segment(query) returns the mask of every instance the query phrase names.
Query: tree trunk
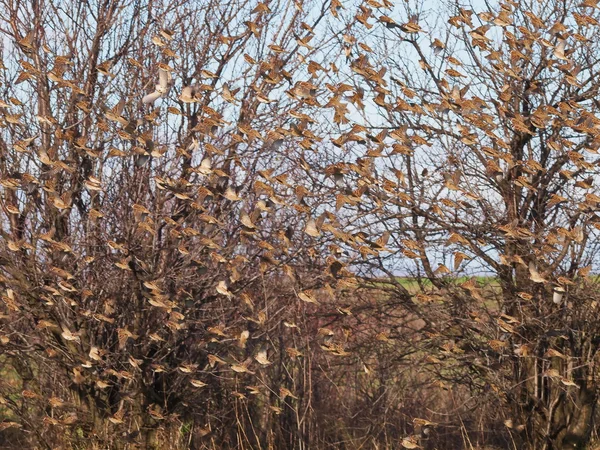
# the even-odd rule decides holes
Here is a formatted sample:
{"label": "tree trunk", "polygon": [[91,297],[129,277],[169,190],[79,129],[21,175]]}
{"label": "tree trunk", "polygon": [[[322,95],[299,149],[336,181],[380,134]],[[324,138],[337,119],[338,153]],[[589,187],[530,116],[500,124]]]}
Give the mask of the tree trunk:
{"label": "tree trunk", "polygon": [[[565,386],[562,380],[543,375],[543,365],[532,358],[521,366],[522,378],[527,379],[523,389],[527,391],[521,398],[522,402],[518,407],[519,424],[527,424],[521,438],[521,448],[532,450],[570,450],[587,448],[593,426],[593,421],[597,400],[597,394],[592,384],[579,377],[573,377],[574,382],[579,386]],[[574,376],[580,371],[572,371]],[[557,367],[555,363],[550,368]]]}

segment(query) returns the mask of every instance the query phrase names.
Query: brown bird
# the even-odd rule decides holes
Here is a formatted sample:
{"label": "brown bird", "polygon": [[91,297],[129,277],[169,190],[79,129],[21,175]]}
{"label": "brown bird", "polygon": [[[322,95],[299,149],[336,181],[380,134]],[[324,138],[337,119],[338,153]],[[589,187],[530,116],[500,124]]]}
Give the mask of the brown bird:
{"label": "brown bird", "polygon": [[193,103],[197,101],[200,91],[196,85],[191,85],[183,88],[182,92],[179,98],[179,99],[185,103]]}

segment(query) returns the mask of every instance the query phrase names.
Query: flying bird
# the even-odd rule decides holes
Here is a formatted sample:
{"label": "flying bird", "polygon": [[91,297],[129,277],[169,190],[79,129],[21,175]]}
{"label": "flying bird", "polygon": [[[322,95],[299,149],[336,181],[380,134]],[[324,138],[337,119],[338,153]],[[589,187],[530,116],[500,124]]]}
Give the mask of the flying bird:
{"label": "flying bird", "polygon": [[183,88],[182,92],[179,98],[185,103],[192,103],[196,101],[200,91],[198,87],[195,85],[190,85],[192,86],[187,86]]}
{"label": "flying bird", "polygon": [[556,58],[561,60],[568,61],[568,59],[565,54],[566,40],[562,39],[559,39],[557,44],[555,48],[554,49],[553,53]]}
{"label": "flying bird", "polygon": [[166,97],[171,87],[172,83],[172,78],[171,73],[161,68],[159,68],[159,83],[155,87],[155,91],[145,96],[142,100],[143,104],[148,104],[153,105],[157,99]]}
{"label": "flying bird", "polygon": [[544,283],[547,281],[539,272],[537,266],[534,261],[530,261],[528,265],[530,275],[530,279],[535,283]]}

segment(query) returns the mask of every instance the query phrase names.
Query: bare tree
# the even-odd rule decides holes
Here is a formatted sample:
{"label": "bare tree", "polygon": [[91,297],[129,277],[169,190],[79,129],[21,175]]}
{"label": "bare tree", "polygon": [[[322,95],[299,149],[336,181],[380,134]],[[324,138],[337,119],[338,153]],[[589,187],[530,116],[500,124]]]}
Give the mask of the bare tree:
{"label": "bare tree", "polygon": [[319,61],[332,51],[324,19],[328,4],[280,2],[150,2],[110,0],[94,2],[2,2],[0,27],[3,38],[1,159],[2,221],[0,252],[2,295],[2,362],[18,381],[1,385],[2,405],[11,419],[6,425],[24,428],[41,447],[52,448],[70,441],[94,447],[124,447],[137,442],[147,448],[168,445],[251,447],[306,445],[310,397],[310,345],[321,337],[304,335],[317,294],[331,276],[320,271],[324,261],[314,252],[319,240],[303,231],[314,219],[317,193],[303,194],[304,174],[297,162],[319,138],[310,130],[318,125],[310,114],[324,69]]}
{"label": "bare tree", "polygon": [[[598,321],[595,313],[598,297],[591,271],[597,261],[597,216],[598,83],[597,64],[598,14],[593,2],[560,1],[504,1],[492,6],[467,7],[458,2],[448,5],[447,17],[427,10],[425,4],[405,4],[404,15],[394,16],[382,5],[362,5],[348,36],[347,52],[355,82],[366,90],[361,134],[366,150],[346,133],[340,136],[349,152],[363,152],[362,164],[340,162],[348,172],[347,181],[363,188],[358,200],[342,192],[347,236],[363,233],[363,240],[345,239],[350,249],[360,252],[355,263],[373,278],[388,273],[390,294],[423,321],[422,349],[434,360],[426,363],[446,384],[465,384],[484,401],[509,406],[503,420],[516,448],[549,449],[584,448],[591,435],[597,400]],[[396,276],[414,273],[420,280],[410,287]]]}
{"label": "bare tree", "polygon": [[102,0],[69,4],[55,0],[1,1],[0,121],[0,360],[5,380],[0,381],[0,432],[15,430],[21,446],[115,448],[365,448],[447,448],[493,444],[512,448],[551,449],[584,448],[593,438],[597,402],[598,296],[593,268],[598,259],[598,76],[596,69],[600,14],[593,0],[500,1],[492,5],[449,2],[435,12],[430,2],[328,1],[154,1]]}

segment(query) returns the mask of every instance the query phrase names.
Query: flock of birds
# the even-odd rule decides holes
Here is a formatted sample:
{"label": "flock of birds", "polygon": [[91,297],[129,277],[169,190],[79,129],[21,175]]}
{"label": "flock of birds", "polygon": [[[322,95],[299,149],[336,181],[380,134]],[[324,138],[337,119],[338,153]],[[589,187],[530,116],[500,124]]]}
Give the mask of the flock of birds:
{"label": "flock of birds", "polygon": [[[340,193],[336,199],[336,208],[349,204],[358,204],[363,194],[372,196],[379,208],[388,199],[400,199],[399,206],[412,205],[417,202],[401,189],[405,185],[404,174],[397,170],[398,183],[385,179],[379,187],[372,176],[373,166],[368,158],[357,160],[356,164],[342,163],[329,166],[324,173],[333,180]],[[475,141],[473,130],[489,130],[488,123],[483,123],[480,112],[483,111],[484,100],[476,97],[466,98],[469,85],[462,87],[457,83],[452,87],[444,79],[441,84],[440,104],[424,104],[422,109],[437,110],[445,113],[451,110],[464,117],[471,117],[468,125],[459,124],[460,136],[462,143]],[[308,217],[304,230],[308,236],[317,238],[325,231],[330,231],[336,238],[353,247],[363,256],[370,255],[377,257],[380,252],[388,251],[387,245],[391,237],[391,232],[385,232],[376,240],[371,240],[367,233],[359,232],[351,236],[334,227],[335,218],[323,213],[318,219]],[[425,142],[418,134],[409,136],[406,128],[400,127],[392,131],[385,130],[375,136],[368,134],[368,128],[355,124],[351,131],[330,142],[338,148],[349,142],[370,143],[376,144],[367,156],[381,156],[385,139],[393,139],[394,152],[401,154],[410,154],[412,145]],[[363,85],[372,87],[376,96],[374,103],[388,111],[414,111],[422,107],[397,100],[395,104],[384,98],[392,92],[386,88],[385,69],[372,67],[367,58],[362,55],[351,61],[350,70],[367,80]],[[552,302],[557,305],[564,303],[568,287],[573,282],[561,276],[554,281],[550,270],[544,270],[543,259],[512,256],[512,260],[507,260],[506,264],[518,265],[534,284],[552,286]],[[325,86],[334,94],[325,107],[335,108],[337,123],[347,123],[347,106],[344,101],[348,100],[360,109],[365,95],[364,89],[341,83],[336,86]],[[569,62],[563,66],[565,72],[576,77],[578,71],[571,62],[573,50],[566,47],[570,35],[558,26],[555,32],[550,32],[555,38],[554,44],[547,41],[541,43],[560,63]],[[152,108],[158,100],[167,98],[173,89],[174,81],[171,68],[161,63],[158,68],[158,80],[153,90],[142,98],[142,104]],[[507,172],[500,168],[500,159],[506,157],[504,166],[521,164],[524,168],[518,169],[525,173],[527,162],[511,160],[511,155],[494,155],[486,160],[487,170],[498,185],[511,183]],[[276,203],[270,200],[260,201],[254,213],[240,212],[240,222],[248,233],[257,228],[257,218],[261,212],[270,210]],[[295,99],[309,104],[314,101],[318,88],[312,81],[298,82],[289,90]],[[388,29],[397,29],[405,33],[414,34],[422,31],[414,15],[407,23],[399,24],[387,16],[379,16],[379,22]],[[201,86],[193,84],[183,86],[177,98],[184,103],[193,103],[202,101],[203,90]],[[535,128],[544,128],[550,124],[551,114],[543,111],[523,118],[513,115],[514,123],[524,123],[528,120]],[[462,197],[471,197],[472,193],[459,187],[462,174],[458,171],[453,173],[443,172],[445,186],[448,190],[459,191]],[[404,256],[416,260],[424,253],[422,243],[403,238],[402,243]],[[347,354],[342,347],[334,345],[333,331],[323,328],[318,331],[324,336],[322,348],[335,354],[342,355]],[[521,239],[530,237],[525,229],[520,229],[518,221],[515,225],[503,225],[498,228],[505,238]],[[341,262],[331,256],[327,260],[332,277],[338,281],[349,273]],[[150,305],[166,309],[171,308],[161,297],[160,288],[152,282],[146,281],[144,287],[157,294],[150,299]],[[344,176],[353,171],[362,180],[364,190],[348,191]],[[179,199],[189,200],[188,194],[177,184],[158,179],[157,183],[161,188],[167,185]],[[470,33],[476,42],[485,42],[491,25],[480,26]],[[223,279],[216,286],[216,293],[228,298],[238,295]],[[136,155],[135,165],[142,166],[150,159],[154,144],[148,139],[146,153]],[[304,139],[309,148],[312,137],[309,130],[297,127],[289,131],[293,136]],[[206,156],[195,170],[204,175],[217,172],[211,166],[210,156]],[[357,21],[370,28],[371,9],[361,6]],[[223,197],[232,201],[242,201],[234,186],[228,185],[223,190]],[[581,244],[584,240],[583,229],[579,227],[571,229],[568,240]],[[489,23],[504,27],[510,23],[508,16],[501,13],[496,17],[488,17]],[[287,185],[284,175],[272,176],[273,169],[261,172],[265,179]],[[273,132],[269,139],[269,150],[276,150],[283,142],[282,136]],[[305,212],[307,205],[302,199],[305,193],[299,185],[294,192],[299,200],[296,210]],[[263,367],[271,364],[267,356],[267,351],[263,349],[257,352],[254,359]],[[134,213],[144,221],[151,213],[144,206],[135,204],[133,208]],[[298,298],[306,303],[318,303],[316,296],[310,291],[298,293]],[[223,84],[223,98],[230,103],[236,103],[235,91]],[[437,38],[430,44],[434,55],[438,55],[445,51],[445,44]],[[534,190],[533,176],[524,176],[512,181]],[[70,206],[59,195],[53,195],[52,202],[59,210],[64,211]],[[101,182],[91,176],[84,184],[91,191],[101,190]],[[119,342],[122,347],[133,336],[128,330],[119,329]],[[357,43],[352,38],[344,36],[344,49],[347,57],[351,57],[351,47]],[[107,117],[124,122],[119,111],[123,109],[124,101],[114,110],[108,112]],[[66,341],[79,341],[78,335],[65,327],[61,333]],[[461,252],[455,252],[454,257],[455,271],[469,256]],[[238,373],[249,372],[249,363],[231,365],[231,369]],[[289,115],[307,124],[312,118],[293,110]],[[405,438],[402,443],[403,448],[418,448],[418,441]],[[31,51],[33,41],[29,37],[18,44],[25,50]],[[586,0],[579,6],[598,8],[598,0]],[[249,333],[246,329],[240,336],[239,340],[241,349],[249,338]],[[97,348],[92,347],[90,358],[95,361],[102,361]],[[294,231],[288,227],[281,240],[289,243]],[[193,373],[197,369],[191,365],[178,368],[182,373]],[[461,286],[474,294],[477,287],[470,281]],[[58,165],[45,154],[41,154],[42,162],[49,165]],[[499,102],[499,110],[505,112],[507,117],[514,112]],[[257,99],[265,104],[272,101],[258,91]],[[206,385],[202,380],[191,379],[193,387],[202,387]],[[218,328],[207,329],[215,335],[225,337],[224,332]],[[391,77],[409,96],[410,89],[401,82]],[[325,70],[312,61],[308,71]],[[216,194],[204,187],[202,192],[206,199]],[[20,212],[19,208],[13,207],[7,211],[16,217]],[[34,191],[40,183],[34,180],[27,189]],[[515,93],[508,89],[498,93],[509,97]],[[18,180],[3,180],[3,187],[9,182],[18,187]],[[285,78],[291,83],[289,74],[282,72],[278,79]],[[226,362],[214,356],[210,364]],[[21,142],[20,146],[27,147],[34,138]],[[67,291],[73,287],[64,283],[58,286]],[[101,381],[96,385],[102,390],[109,386]],[[217,219],[205,215],[211,224],[218,223]],[[51,76],[64,83],[60,75],[51,72]],[[531,173],[541,172],[541,166],[531,168]],[[52,241],[52,235],[43,239],[56,245],[61,243]],[[290,391],[282,392],[282,397],[293,397]],[[117,267],[129,269],[129,264],[118,263]],[[124,132],[129,133],[132,126],[127,122]],[[349,309],[337,309],[341,313],[350,315]],[[461,13],[465,21],[470,20],[470,14]],[[467,248],[466,237],[457,236]],[[522,124],[523,132],[528,133],[531,128]],[[600,198],[592,198],[594,206],[600,203]],[[455,78],[461,76],[458,71],[449,71],[449,75],[457,74]],[[187,249],[183,245],[178,250],[185,255]],[[436,214],[441,208],[431,208],[431,214]],[[158,341],[163,338],[150,335],[151,339]],[[375,0],[369,0],[369,5],[380,4]],[[265,252],[264,260],[271,258],[269,252]],[[422,426],[431,426],[431,422],[423,421]],[[298,45],[309,46],[306,39]],[[271,244],[264,242],[264,249],[270,248]],[[533,166],[538,163],[532,159],[528,162]],[[541,19],[528,16],[533,22]],[[273,189],[264,184],[264,191]],[[67,273],[64,278],[69,279],[74,277]],[[444,269],[443,274],[451,271],[441,265]],[[341,6],[334,0],[334,8]],[[448,199],[449,208],[455,208]],[[507,66],[503,68],[508,72],[511,68]],[[553,116],[560,117],[558,110]],[[531,294],[519,293],[521,297]],[[256,130],[248,130],[247,135]],[[336,252],[342,253],[338,246]],[[49,192],[48,186],[43,188]],[[210,245],[215,244],[208,239]]]}
{"label": "flock of birds", "polygon": [[[151,93],[143,97],[142,102],[147,105],[153,105],[158,99],[167,97],[173,85],[173,79],[170,71],[159,67],[159,79],[158,84],[155,85],[155,90]],[[197,102],[200,91],[196,85],[190,85],[183,88],[179,99],[185,103],[192,103]]]}
{"label": "flock of birds", "polygon": [[[158,82],[155,86],[154,91],[144,96],[142,100],[142,104],[153,106],[156,101],[168,96],[173,86],[173,78],[170,68],[162,66],[158,70]],[[556,38],[556,45],[546,41],[542,43],[550,49],[554,57],[559,61],[570,62],[572,51],[567,49],[567,37],[564,27],[555,24],[550,31]],[[487,42],[486,34],[493,25],[505,27],[511,24],[512,20],[506,10],[502,10],[497,16],[485,13],[478,16],[489,23],[481,26],[471,33],[474,41]],[[387,16],[380,16],[378,21],[389,29],[398,29],[405,33],[413,34],[422,32],[416,16],[412,16],[407,23],[399,24]],[[368,62],[363,61],[359,58],[351,62],[351,69],[358,74],[365,76],[377,84],[382,85],[382,74],[376,72],[370,68]],[[296,83],[293,89],[294,94],[300,101],[314,98],[317,87],[310,83]],[[178,99],[185,103],[193,103],[200,100],[201,89],[196,85],[183,86]],[[529,271],[530,279],[535,283],[548,283],[547,274],[541,274],[535,261],[531,261],[528,265],[524,262]],[[448,97],[453,104],[459,104],[463,101],[469,86],[462,88],[455,84],[450,90]],[[337,165],[328,168],[327,174],[332,177],[337,187],[344,187],[343,177],[345,172]],[[360,6],[361,13],[356,16],[356,20],[369,28],[373,25],[368,23],[368,19],[372,17],[372,9]],[[566,289],[559,283],[554,289],[553,302],[561,304]],[[434,54],[438,55],[445,50],[445,44],[438,39],[434,39],[431,44],[431,48]],[[310,219],[305,230],[309,235],[318,236],[320,232],[314,220]],[[467,11],[461,9],[459,16],[452,18],[450,23],[461,21],[469,23],[471,19]],[[445,173],[447,187],[455,189],[459,180]],[[498,183],[502,183],[506,176],[499,168],[495,166],[494,177]],[[587,0],[578,6],[597,8],[597,0]],[[542,25],[539,18],[532,13],[527,16],[538,26]],[[346,57],[350,56],[350,44],[354,41],[346,39]],[[389,107],[384,101],[380,101],[376,98],[374,102],[380,106]],[[235,101],[225,84],[223,93],[229,95],[231,100]],[[339,107],[338,100],[334,99],[327,106]],[[373,6],[379,7],[387,5],[385,1],[383,5],[373,0]],[[137,163],[142,164],[146,161],[138,158]],[[334,145],[342,144],[333,140]],[[204,166],[211,163],[203,161]],[[383,141],[385,134],[379,141]]]}

